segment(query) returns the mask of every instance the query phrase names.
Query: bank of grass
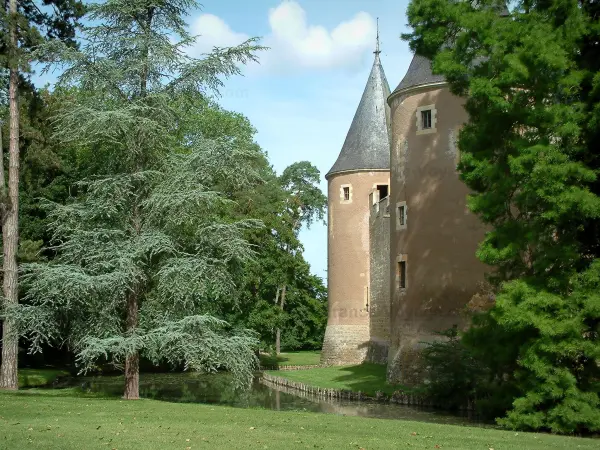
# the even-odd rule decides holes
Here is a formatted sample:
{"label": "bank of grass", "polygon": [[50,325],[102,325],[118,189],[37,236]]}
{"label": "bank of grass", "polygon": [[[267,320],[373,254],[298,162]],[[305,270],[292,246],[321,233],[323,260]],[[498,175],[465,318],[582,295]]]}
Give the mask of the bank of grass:
{"label": "bank of grass", "polygon": [[278,356],[263,354],[261,354],[260,359],[261,366],[266,367],[291,366],[297,366],[318,365],[320,362],[321,351],[299,351],[297,352],[283,352]]}
{"label": "bank of grass", "polygon": [[330,449],[381,449],[416,448],[521,450],[598,449],[600,444],[598,440],[504,431],[492,429],[392,420],[340,416],[326,414],[245,409],[196,404],[169,403],[151,400],[127,401],[111,398],[82,397],[76,390],[43,390],[33,389],[16,393],[0,392],[0,448],[15,449],[22,448],[52,450],[84,449],[199,449],[294,449],[307,448]]}
{"label": "bank of grass", "polygon": [[20,388],[27,388],[47,386],[51,384],[59,377],[68,375],[68,371],[57,369],[19,369],[18,375],[19,385]]}
{"label": "bank of grass", "polygon": [[367,363],[362,364],[350,366],[337,366],[309,369],[289,372],[269,371],[267,372],[273,375],[295,381],[301,382],[312,387],[329,388],[341,390],[347,390],[364,393],[370,396],[375,396],[377,390],[389,395],[400,389],[406,390],[402,385],[391,385],[386,382],[386,366],[377,364]]}

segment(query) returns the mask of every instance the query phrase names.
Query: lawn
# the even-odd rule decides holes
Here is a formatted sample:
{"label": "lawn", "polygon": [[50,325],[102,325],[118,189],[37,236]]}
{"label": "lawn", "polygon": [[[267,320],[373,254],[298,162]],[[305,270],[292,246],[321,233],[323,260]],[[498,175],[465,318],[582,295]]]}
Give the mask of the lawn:
{"label": "lawn", "polygon": [[600,444],[598,440],[504,431],[493,429],[332,415],[327,414],[241,409],[209,405],[172,403],[150,400],[128,401],[78,396],[74,390],[40,390],[34,389],[16,393],[0,392],[0,448],[15,449],[22,448],[51,450],[86,449],[214,449],[294,449],[307,448],[330,449],[451,449],[539,450],[566,449],[597,450]]}
{"label": "lawn", "polygon": [[262,354],[260,358],[261,367],[273,367],[286,365],[293,366],[318,365],[320,362],[321,351],[299,351],[297,352],[282,352],[279,356],[275,356]]}
{"label": "lawn", "polygon": [[386,382],[386,366],[377,364],[367,363],[351,366],[337,366],[317,368],[290,372],[268,372],[274,375],[303,383],[310,386],[325,388],[332,388],[342,390],[360,391],[370,396],[374,396],[378,390],[390,395],[395,391],[403,387],[399,385],[391,385]]}
{"label": "lawn", "polygon": [[60,369],[19,369],[18,377],[19,381],[19,387],[21,388],[40,387],[48,385],[52,383],[60,376],[64,376],[68,375],[68,372]]}

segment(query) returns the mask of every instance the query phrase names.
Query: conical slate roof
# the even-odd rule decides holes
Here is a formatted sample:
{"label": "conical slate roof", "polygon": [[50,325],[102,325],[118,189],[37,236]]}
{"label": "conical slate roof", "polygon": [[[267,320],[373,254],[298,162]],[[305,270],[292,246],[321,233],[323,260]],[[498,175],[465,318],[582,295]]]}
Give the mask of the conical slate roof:
{"label": "conical slate roof", "polygon": [[432,72],[431,62],[428,58],[415,54],[403,79],[393,92],[395,93],[402,90],[421,85],[426,84],[445,81],[445,78],[441,75],[434,75]]}
{"label": "conical slate roof", "polygon": [[389,121],[390,113],[386,98],[390,95],[390,89],[379,57],[379,53],[377,49],[374,63],[360,102],[340,153],[335,163],[325,177],[327,178],[335,173],[354,170],[366,170],[375,169],[384,170],[389,169]]}

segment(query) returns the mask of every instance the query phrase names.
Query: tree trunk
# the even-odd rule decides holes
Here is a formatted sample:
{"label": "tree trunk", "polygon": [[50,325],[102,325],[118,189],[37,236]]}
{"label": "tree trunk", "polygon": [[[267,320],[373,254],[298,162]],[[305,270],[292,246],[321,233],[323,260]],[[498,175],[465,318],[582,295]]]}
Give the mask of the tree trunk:
{"label": "tree trunk", "polygon": [[[280,355],[281,351],[281,329],[277,327],[276,334],[276,355]],[[286,293],[286,285],[283,285],[281,291],[280,308],[283,313]]]}
{"label": "tree trunk", "polygon": [[[126,357],[125,366],[125,389],[123,397],[125,399],[132,400],[139,399],[139,354],[137,350]],[[127,307],[127,329],[128,333],[134,333],[138,324],[138,300],[137,293],[133,292],[128,298]]]}
{"label": "tree trunk", "polygon": [[[10,131],[9,135],[9,165],[8,196],[2,220],[3,246],[4,265],[3,270],[3,288],[5,307],[12,307],[18,304],[18,270],[17,257],[19,236],[18,235],[19,187],[19,118],[18,95],[17,33],[16,24],[17,0],[10,0],[9,7],[10,22],[9,47],[9,67],[10,71],[9,88]],[[0,389],[18,389],[18,331],[13,320],[5,320],[3,324],[2,343],[2,362],[0,370]]]}
{"label": "tree trunk", "polygon": [[[123,399],[134,400],[139,399],[139,351],[136,351],[126,357],[125,366],[125,389]],[[144,99],[147,95],[149,46],[150,33],[154,11],[154,7],[147,8],[147,14],[143,24],[145,30],[146,40],[143,52],[143,63],[140,75],[140,97]],[[138,287],[129,295],[127,305],[127,314],[126,321],[128,334],[134,334],[138,324],[138,319],[139,307],[138,303],[141,290]],[[140,235],[141,223],[139,205],[135,205],[133,213],[133,227],[137,235]],[[141,172],[143,165],[143,154],[136,156],[136,172]]]}

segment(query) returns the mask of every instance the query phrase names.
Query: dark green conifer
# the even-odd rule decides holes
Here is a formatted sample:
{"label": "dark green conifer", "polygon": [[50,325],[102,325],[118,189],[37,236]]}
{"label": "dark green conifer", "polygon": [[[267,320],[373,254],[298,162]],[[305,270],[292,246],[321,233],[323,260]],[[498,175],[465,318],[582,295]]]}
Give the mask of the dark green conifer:
{"label": "dark green conifer", "polygon": [[[435,72],[445,75],[454,94],[465,97],[469,121],[460,132],[459,145],[461,156],[459,167],[463,181],[473,190],[468,205],[491,229],[477,252],[482,261],[496,268],[493,277],[497,287],[496,306],[466,338],[482,354],[488,349],[487,363],[500,371],[495,374],[500,383],[512,383],[518,393],[502,424],[513,428],[567,432],[600,431],[600,180],[600,5],[594,1],[559,0],[515,2],[509,16],[497,13],[504,8],[504,2],[492,0],[470,2],[439,0],[413,0],[407,12],[413,32],[404,36],[416,52],[433,59]],[[516,354],[515,373],[501,372],[511,366],[505,359],[496,365],[493,358]],[[493,353],[494,344],[483,337],[500,335],[506,347],[502,352]]]}

